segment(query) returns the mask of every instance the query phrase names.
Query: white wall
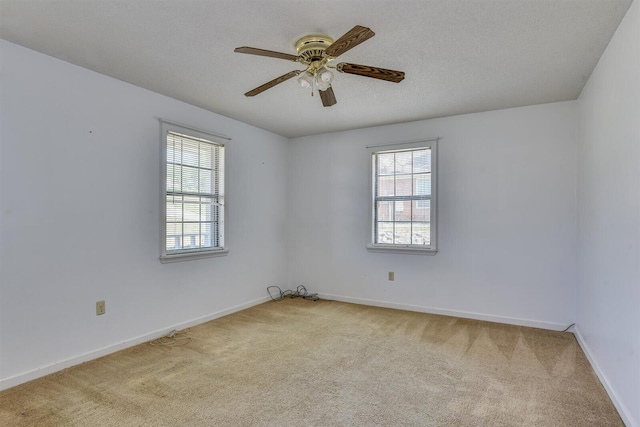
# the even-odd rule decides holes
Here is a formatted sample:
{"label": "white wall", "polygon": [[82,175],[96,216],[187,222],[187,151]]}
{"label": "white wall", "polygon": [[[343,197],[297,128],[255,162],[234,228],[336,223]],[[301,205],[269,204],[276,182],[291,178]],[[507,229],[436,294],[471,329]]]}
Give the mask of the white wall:
{"label": "white wall", "polygon": [[[385,126],[294,139],[291,146],[290,249],[290,281],[292,285],[304,284],[308,289],[345,300],[401,307],[552,328],[564,327],[575,320],[576,251],[576,129],[576,102],[566,102]],[[439,146],[439,214],[438,235],[439,253],[434,256],[378,253],[368,252],[365,247],[369,231],[369,159],[365,146],[421,139],[442,136]],[[387,271],[395,271],[395,282],[387,281]]]}
{"label": "white wall", "polygon": [[[637,425],[640,418],[640,286],[640,83],[639,48],[640,6],[634,2],[578,101],[459,116],[300,138],[293,141],[5,42],[0,46],[0,388],[46,373],[47,368],[102,353],[151,334],[261,300],[266,285],[286,282],[341,299],[553,328],[578,321],[578,337],[628,425]],[[229,220],[227,238],[231,251],[227,257],[163,265],[159,261],[159,128],[157,116],[232,136],[228,149]],[[414,140],[442,135],[440,146],[439,254],[432,256],[367,253],[369,176],[365,145]],[[107,315],[96,317],[94,303],[103,298],[107,303]],[[396,281],[387,282],[387,271],[396,271]]]}
{"label": "white wall", "polygon": [[579,337],[594,366],[628,425],[640,426],[640,146],[640,3],[636,0],[631,6],[590,78],[579,99],[579,268],[577,316]]}
{"label": "white wall", "polygon": [[[266,297],[265,286],[286,281],[285,212],[287,165],[287,139],[0,40],[1,71],[0,160],[0,326],[0,385],[7,386],[43,373],[32,371],[83,356],[118,344]],[[158,116],[233,137],[227,145],[228,199],[229,211],[227,237],[229,256],[162,265],[159,261],[159,129]],[[95,301],[106,299],[106,315],[95,316]]]}

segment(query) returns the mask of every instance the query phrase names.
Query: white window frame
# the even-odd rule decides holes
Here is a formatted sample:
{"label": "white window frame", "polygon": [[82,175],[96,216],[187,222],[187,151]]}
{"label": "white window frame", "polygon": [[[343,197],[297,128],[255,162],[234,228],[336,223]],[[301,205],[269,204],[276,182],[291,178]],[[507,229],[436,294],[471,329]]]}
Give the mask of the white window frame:
{"label": "white window frame", "polygon": [[[438,142],[440,138],[414,142],[367,146],[369,157],[370,155],[368,180],[370,188],[369,206],[370,226],[367,249],[372,252],[405,253],[431,255],[435,255],[437,251],[437,165]],[[421,149],[431,149],[431,188],[430,211],[430,245],[398,244],[389,244],[375,243],[376,218],[375,214],[376,186],[375,164],[376,154],[388,152],[398,152],[410,150]]]}
{"label": "white window frame", "polygon": [[[226,142],[232,138],[161,119],[160,120],[161,133],[160,142],[160,210],[161,214],[160,223],[160,247],[161,251],[160,262],[167,263],[228,255],[227,238],[227,197],[225,189],[227,183],[226,172],[227,146]],[[167,194],[167,166],[168,162],[167,151],[167,136],[169,132],[176,133],[208,141],[225,149],[222,161],[223,186],[220,191],[224,201],[222,205],[223,219],[220,232],[223,237],[223,246],[219,247],[177,250],[167,252],[166,245],[167,208],[166,204]]]}

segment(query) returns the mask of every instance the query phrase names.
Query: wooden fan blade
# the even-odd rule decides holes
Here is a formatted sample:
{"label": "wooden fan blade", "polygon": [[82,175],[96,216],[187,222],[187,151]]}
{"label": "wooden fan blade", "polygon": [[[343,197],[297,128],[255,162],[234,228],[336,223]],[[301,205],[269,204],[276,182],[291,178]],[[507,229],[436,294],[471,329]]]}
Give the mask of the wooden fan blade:
{"label": "wooden fan blade", "polygon": [[249,47],[243,46],[245,47],[239,47],[233,50],[238,53],[252,54],[260,56],[264,56],[282,59],[294,61],[298,61],[298,57],[294,55],[256,48]]}
{"label": "wooden fan blade", "polygon": [[325,53],[330,56],[336,57],[342,54],[363,42],[374,36],[375,34],[370,28],[357,25],[325,49]]}
{"label": "wooden fan blade", "polygon": [[339,63],[336,68],[340,72],[357,75],[379,79],[397,83],[401,82],[405,76],[404,72],[363,65],[344,63]]}
{"label": "wooden fan blade", "polygon": [[324,107],[329,107],[336,104],[337,102],[332,87],[330,87],[326,90],[319,90],[320,97],[322,101]]}
{"label": "wooden fan blade", "polygon": [[261,93],[266,90],[271,88],[279,84],[296,76],[302,72],[302,70],[295,70],[297,71],[292,71],[288,73],[266,83],[244,94],[246,95],[244,96],[251,97]]}

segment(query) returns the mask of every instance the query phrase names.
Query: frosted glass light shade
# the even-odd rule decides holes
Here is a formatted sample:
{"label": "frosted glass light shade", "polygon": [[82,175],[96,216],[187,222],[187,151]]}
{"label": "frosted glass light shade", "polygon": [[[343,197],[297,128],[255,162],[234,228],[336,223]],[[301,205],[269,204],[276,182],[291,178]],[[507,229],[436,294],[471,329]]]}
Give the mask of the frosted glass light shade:
{"label": "frosted glass light shade", "polygon": [[327,83],[331,83],[333,79],[333,73],[326,69],[321,69],[319,73],[320,77],[320,80]]}
{"label": "frosted glass light shade", "polygon": [[312,85],[313,81],[313,76],[308,72],[304,72],[297,80],[299,84],[300,84],[302,88],[308,88]]}

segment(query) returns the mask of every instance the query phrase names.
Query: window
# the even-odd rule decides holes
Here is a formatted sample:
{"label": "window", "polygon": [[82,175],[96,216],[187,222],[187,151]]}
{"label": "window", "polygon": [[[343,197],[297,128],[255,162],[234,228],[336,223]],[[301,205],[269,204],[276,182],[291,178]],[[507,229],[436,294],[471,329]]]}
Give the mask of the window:
{"label": "window", "polygon": [[169,262],[201,258],[226,254],[224,237],[225,203],[224,180],[224,159],[225,145],[217,141],[221,137],[166,122],[161,122],[162,161],[161,166],[162,173],[161,262]]}
{"label": "window", "polygon": [[368,248],[373,251],[396,252],[407,252],[436,254],[436,160],[437,140],[424,142],[371,147],[372,163],[371,181],[372,185],[371,212],[372,217],[371,238]]}

